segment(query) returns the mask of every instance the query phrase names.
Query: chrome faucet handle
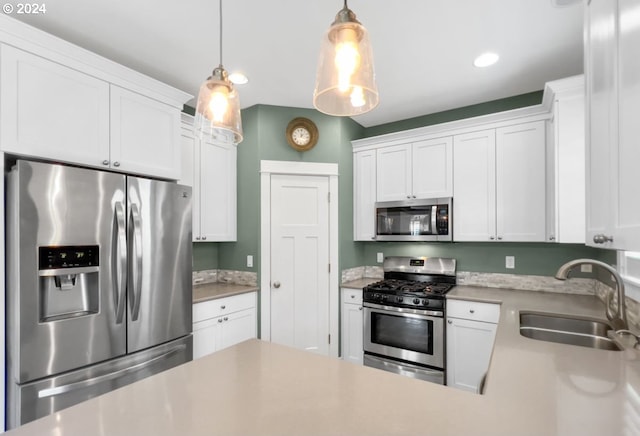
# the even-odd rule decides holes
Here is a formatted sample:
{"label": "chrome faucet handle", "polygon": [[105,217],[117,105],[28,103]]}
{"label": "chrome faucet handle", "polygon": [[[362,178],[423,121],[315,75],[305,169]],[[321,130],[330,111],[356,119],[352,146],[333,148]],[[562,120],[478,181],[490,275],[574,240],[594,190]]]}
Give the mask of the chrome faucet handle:
{"label": "chrome faucet handle", "polygon": [[627,329],[622,329],[618,330],[614,330],[617,335],[622,335],[624,334],[628,335],[633,336],[636,342],[635,341],[634,348],[636,349],[640,349],[640,336],[639,336]]}

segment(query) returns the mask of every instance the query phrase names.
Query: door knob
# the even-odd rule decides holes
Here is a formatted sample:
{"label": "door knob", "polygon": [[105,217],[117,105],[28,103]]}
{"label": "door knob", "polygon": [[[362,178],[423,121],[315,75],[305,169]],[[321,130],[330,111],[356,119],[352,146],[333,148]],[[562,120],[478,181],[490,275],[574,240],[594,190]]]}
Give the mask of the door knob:
{"label": "door knob", "polygon": [[280,288],[281,285],[279,281],[275,281],[273,284],[273,287],[276,288]]}
{"label": "door knob", "polygon": [[594,243],[598,244],[602,244],[608,242],[613,242],[613,237],[604,235],[605,234],[596,234],[598,235],[594,235],[593,239]]}

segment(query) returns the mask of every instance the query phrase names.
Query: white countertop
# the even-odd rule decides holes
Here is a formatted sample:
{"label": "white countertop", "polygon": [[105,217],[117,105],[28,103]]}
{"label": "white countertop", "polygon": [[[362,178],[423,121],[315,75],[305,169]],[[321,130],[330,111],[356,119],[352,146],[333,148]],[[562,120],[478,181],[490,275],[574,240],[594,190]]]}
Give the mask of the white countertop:
{"label": "white countertop", "polygon": [[501,303],[501,315],[486,386],[486,395],[477,395],[257,340],[248,341],[141,381],[26,425],[8,434],[66,436],[95,434],[116,435],[341,435],[623,435],[623,426],[640,423],[640,365],[636,351],[610,352],[533,340],[518,335],[519,310],[527,310],[603,318],[604,307],[595,297],[457,286],[448,297]]}

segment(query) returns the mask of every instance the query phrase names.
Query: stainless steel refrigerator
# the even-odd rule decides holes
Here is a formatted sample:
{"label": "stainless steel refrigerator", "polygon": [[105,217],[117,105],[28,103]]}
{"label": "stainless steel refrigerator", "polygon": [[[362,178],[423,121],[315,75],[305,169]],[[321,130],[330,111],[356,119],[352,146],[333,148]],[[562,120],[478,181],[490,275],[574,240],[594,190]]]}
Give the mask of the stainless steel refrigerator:
{"label": "stainless steel refrigerator", "polygon": [[6,209],[7,277],[7,426],[12,428],[38,418],[188,361],[192,358],[191,188],[172,183],[68,166],[18,160],[7,175]]}

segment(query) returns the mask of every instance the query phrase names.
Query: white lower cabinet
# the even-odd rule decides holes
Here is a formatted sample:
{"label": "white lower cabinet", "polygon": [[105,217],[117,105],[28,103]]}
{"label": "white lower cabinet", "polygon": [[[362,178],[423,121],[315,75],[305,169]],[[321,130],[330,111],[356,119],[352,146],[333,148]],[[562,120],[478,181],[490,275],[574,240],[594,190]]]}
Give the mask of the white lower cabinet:
{"label": "white lower cabinet", "polygon": [[363,364],[363,319],[362,290],[358,289],[342,288],[341,342],[341,355],[343,360],[358,364]]}
{"label": "white lower cabinet", "polygon": [[446,369],[447,385],[455,388],[480,393],[482,381],[488,369],[493,347],[499,315],[499,304],[454,300],[447,300],[446,348],[447,352],[446,363]]}
{"label": "white lower cabinet", "polygon": [[257,292],[248,293],[193,304],[193,359],[196,359],[249,339],[257,337],[256,300]]}

